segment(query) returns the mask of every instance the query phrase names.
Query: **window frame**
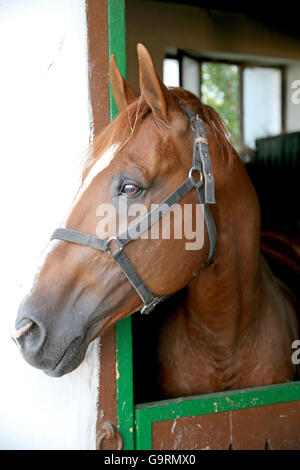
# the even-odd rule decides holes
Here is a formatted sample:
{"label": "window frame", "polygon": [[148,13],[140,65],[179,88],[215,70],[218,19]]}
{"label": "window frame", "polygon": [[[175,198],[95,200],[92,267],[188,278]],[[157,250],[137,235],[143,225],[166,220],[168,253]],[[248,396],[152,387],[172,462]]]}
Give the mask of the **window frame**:
{"label": "window frame", "polygon": [[199,99],[202,100],[202,67],[203,63],[217,63],[237,66],[239,71],[239,115],[240,137],[240,149],[245,147],[244,133],[244,104],[243,100],[244,78],[244,70],[247,68],[253,68],[257,67],[262,68],[270,68],[279,70],[280,74],[281,92],[281,134],[286,132],[286,66],[278,64],[268,64],[255,60],[252,61],[248,60],[243,61],[241,60],[229,60],[221,58],[219,59],[209,57],[204,55],[197,56],[179,48],[176,53],[166,53],[165,58],[178,60],[179,64],[179,83],[181,88],[183,85],[183,58],[188,57],[198,62],[200,70],[199,84],[200,94]]}

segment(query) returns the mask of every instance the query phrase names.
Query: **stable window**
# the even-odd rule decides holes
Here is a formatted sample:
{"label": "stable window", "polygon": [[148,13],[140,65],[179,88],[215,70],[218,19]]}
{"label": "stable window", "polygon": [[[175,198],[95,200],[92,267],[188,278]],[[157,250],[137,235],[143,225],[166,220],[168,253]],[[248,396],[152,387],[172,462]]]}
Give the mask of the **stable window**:
{"label": "stable window", "polygon": [[276,135],[284,131],[284,117],[282,111],[284,107],[282,89],[282,68],[241,63],[228,62],[199,57],[194,57],[182,51],[178,51],[177,55],[169,56],[164,60],[164,80],[167,86],[181,86],[192,92],[200,98],[202,102],[211,106],[218,112],[230,133],[232,141],[237,150],[248,148],[254,149],[256,139]]}

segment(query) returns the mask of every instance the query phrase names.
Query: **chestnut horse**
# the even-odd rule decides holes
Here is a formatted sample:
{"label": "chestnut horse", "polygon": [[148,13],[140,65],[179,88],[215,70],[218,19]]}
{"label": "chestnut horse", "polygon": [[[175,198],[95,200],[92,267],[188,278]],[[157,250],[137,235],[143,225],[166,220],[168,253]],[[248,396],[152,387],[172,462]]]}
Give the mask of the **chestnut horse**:
{"label": "chestnut horse", "polygon": [[[126,200],[129,205],[138,201],[150,209],[151,204],[160,203],[187,179],[192,162],[194,140],[189,118],[182,106],[199,115],[204,124],[215,183],[215,204],[211,204],[211,213],[216,227],[217,241],[212,263],[207,264],[210,242],[206,225],[202,249],[186,250],[186,238],[154,239],[138,238],[124,248],[124,252],[154,296],[170,295],[180,291],[175,302],[167,302],[169,310],[159,331],[157,354],[161,392],[162,396],[175,397],[271,384],[292,380],[296,377],[296,368],[291,361],[291,344],[298,336],[298,322],[292,298],[288,290],[275,278],[260,254],[260,211],[257,196],[242,162],[230,143],[225,129],[215,111],[202,103],[192,93],[179,88],[167,89],[158,78],[148,51],[139,43],[138,48],[141,93],[138,98],[120,74],[113,56],[111,60],[110,74],[113,91],[120,114],[95,140],[83,173],[82,185],[63,227],[99,237],[97,209],[101,204],[109,204],[117,208],[119,200]],[[84,358],[89,343],[122,319],[142,309],[141,299],[116,262],[108,253],[65,240],[53,240],[49,243],[43,263],[36,275],[31,290],[21,303],[12,335],[19,345],[24,357],[29,363],[50,375],[58,377],[77,368]],[[199,203],[196,192],[191,190],[180,201],[181,205]],[[116,236],[113,230],[106,238]]]}

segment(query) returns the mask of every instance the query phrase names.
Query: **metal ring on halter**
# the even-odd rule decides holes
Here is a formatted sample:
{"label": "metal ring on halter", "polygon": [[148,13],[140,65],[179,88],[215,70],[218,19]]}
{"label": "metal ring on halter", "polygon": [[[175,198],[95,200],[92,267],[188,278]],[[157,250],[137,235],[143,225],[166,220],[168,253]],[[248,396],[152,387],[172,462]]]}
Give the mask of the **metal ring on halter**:
{"label": "metal ring on halter", "polygon": [[196,115],[191,118],[190,123],[192,131],[195,132],[194,121],[199,120],[199,117],[197,113]]}
{"label": "metal ring on halter", "polygon": [[[189,172],[189,175],[188,175],[193,184],[194,187],[198,188],[202,186],[203,182],[203,174],[201,168],[193,167],[192,166]],[[199,181],[196,181],[193,176],[194,171],[195,172],[198,172],[199,176]]]}
{"label": "metal ring on halter", "polygon": [[113,253],[110,249],[111,242],[114,241],[115,241],[118,246],[118,250],[122,251],[123,250],[123,246],[121,245],[119,240],[117,236],[113,236],[109,238],[106,243],[106,247],[105,251],[109,254],[112,255]]}

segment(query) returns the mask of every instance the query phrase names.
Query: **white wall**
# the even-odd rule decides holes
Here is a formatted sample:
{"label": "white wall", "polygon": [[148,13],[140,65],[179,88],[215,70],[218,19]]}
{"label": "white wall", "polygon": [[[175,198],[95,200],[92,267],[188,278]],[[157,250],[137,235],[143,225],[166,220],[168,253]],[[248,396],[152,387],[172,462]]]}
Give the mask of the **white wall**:
{"label": "white wall", "polygon": [[26,282],[26,271],[31,276],[36,259],[53,231],[63,219],[76,187],[82,154],[88,144],[90,131],[88,84],[87,41],[85,0],[0,0],[0,125],[1,199],[0,316],[0,449],[93,449],[95,445],[95,433],[98,373],[98,343],[90,345],[86,360],[76,371],[62,378],[51,378],[31,367],[23,360],[8,334],[10,321],[15,318],[21,294],[20,289]]}
{"label": "white wall", "polygon": [[[286,104],[287,108],[286,109],[287,114],[286,125],[288,132],[299,131],[300,129],[300,95],[299,91],[300,71],[300,63],[299,63],[288,66],[286,70],[287,77],[286,84],[287,82]],[[292,86],[294,83],[294,89]]]}

